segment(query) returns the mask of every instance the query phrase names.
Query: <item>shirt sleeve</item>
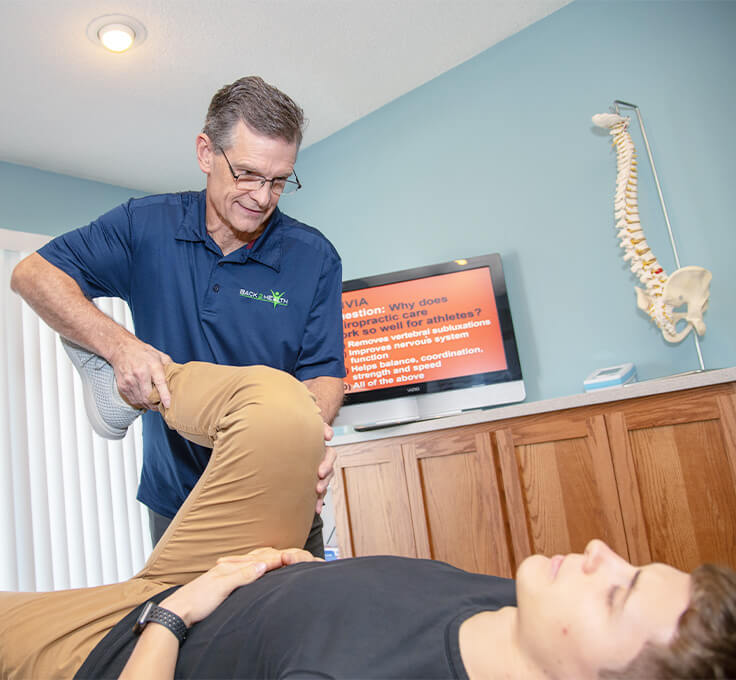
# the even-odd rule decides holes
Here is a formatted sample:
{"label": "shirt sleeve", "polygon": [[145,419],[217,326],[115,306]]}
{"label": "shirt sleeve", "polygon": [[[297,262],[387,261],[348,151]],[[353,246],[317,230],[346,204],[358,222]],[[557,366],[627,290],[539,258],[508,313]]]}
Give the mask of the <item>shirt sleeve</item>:
{"label": "shirt sleeve", "polygon": [[91,298],[107,296],[120,298],[129,301],[133,248],[130,203],[126,203],[111,210],[86,226],[69,232],[54,239],[37,251],[42,257],[72,277],[81,288],[86,297]]}
{"label": "shirt sleeve", "polygon": [[340,258],[334,250],[330,257],[325,257],[312,307],[307,322],[295,372],[296,379],[303,380],[325,376],[341,378],[345,377],[342,317],[342,268]]}

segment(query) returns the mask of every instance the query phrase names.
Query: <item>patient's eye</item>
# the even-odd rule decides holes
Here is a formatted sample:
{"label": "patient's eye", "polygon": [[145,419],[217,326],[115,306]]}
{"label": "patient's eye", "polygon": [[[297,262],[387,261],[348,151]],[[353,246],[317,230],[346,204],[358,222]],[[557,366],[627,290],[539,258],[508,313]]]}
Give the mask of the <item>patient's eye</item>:
{"label": "patient's eye", "polygon": [[[636,571],[628,585],[625,589],[621,586],[617,585],[612,586],[607,592],[607,603],[609,610],[612,610],[616,602],[617,595],[620,602],[620,608],[623,608],[627,600],[635,588],[642,572],[642,568]],[[620,592],[624,593],[622,597],[618,596]]]}
{"label": "patient's eye", "polygon": [[614,585],[608,590],[607,595],[607,605],[610,611],[613,609],[614,601],[617,593],[620,589],[620,586]]}

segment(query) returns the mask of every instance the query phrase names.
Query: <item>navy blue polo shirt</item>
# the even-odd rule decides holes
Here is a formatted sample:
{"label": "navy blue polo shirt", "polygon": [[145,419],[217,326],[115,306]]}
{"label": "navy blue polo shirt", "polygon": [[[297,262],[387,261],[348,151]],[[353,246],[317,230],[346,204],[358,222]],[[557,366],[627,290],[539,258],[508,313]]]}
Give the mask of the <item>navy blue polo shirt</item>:
{"label": "navy blue polo shirt", "polygon": [[[267,227],[251,248],[243,247],[225,256],[205,229],[206,192],[202,191],[151,196],[127,201],[86,226],[56,238],[38,251],[45,259],[73,277],[88,298],[107,296],[124,298],[131,310],[137,337],[164,352],[180,363],[195,360],[237,366],[263,364],[286,371],[301,380],[324,376],[341,377],[345,376],[341,308],[342,271],[340,258],[333,246],[320,232],[275,210]],[[163,516],[173,517],[206,466],[211,450],[188,442],[169,429],[156,411],[144,414],[144,455],[138,499]]]}

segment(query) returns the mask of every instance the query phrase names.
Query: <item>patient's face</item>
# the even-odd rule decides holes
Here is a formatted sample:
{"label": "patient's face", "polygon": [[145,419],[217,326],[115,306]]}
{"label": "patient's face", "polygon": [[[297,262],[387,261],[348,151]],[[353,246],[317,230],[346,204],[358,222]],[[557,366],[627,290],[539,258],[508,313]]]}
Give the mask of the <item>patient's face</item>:
{"label": "patient's face", "polygon": [[518,626],[518,642],[540,666],[553,676],[569,678],[594,677],[600,669],[623,667],[637,655],[647,641],[667,643],[674,633],[679,617],[690,602],[690,576],[666,565],[654,564],[643,567],[634,567],[616,554],[602,541],[596,540],[587,545],[584,555],[574,554],[549,558],[537,554],[524,561],[517,571]]}

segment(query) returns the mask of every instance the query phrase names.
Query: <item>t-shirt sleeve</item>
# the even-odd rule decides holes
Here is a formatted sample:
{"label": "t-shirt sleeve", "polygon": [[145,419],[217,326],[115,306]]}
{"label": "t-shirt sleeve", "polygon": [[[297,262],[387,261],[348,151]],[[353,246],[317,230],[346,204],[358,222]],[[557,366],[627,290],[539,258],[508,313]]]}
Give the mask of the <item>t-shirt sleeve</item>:
{"label": "t-shirt sleeve", "polygon": [[335,252],[331,257],[325,258],[321,272],[313,304],[309,314],[297,363],[295,374],[299,381],[324,376],[341,378],[345,376],[343,342],[342,311],[342,266],[339,258]]}
{"label": "t-shirt sleeve", "polygon": [[88,298],[93,298],[106,296],[123,298],[128,301],[132,267],[133,243],[130,203],[119,206],[106,213],[86,226],[69,232],[54,239],[37,251],[43,258],[66,273],[74,279]]}

